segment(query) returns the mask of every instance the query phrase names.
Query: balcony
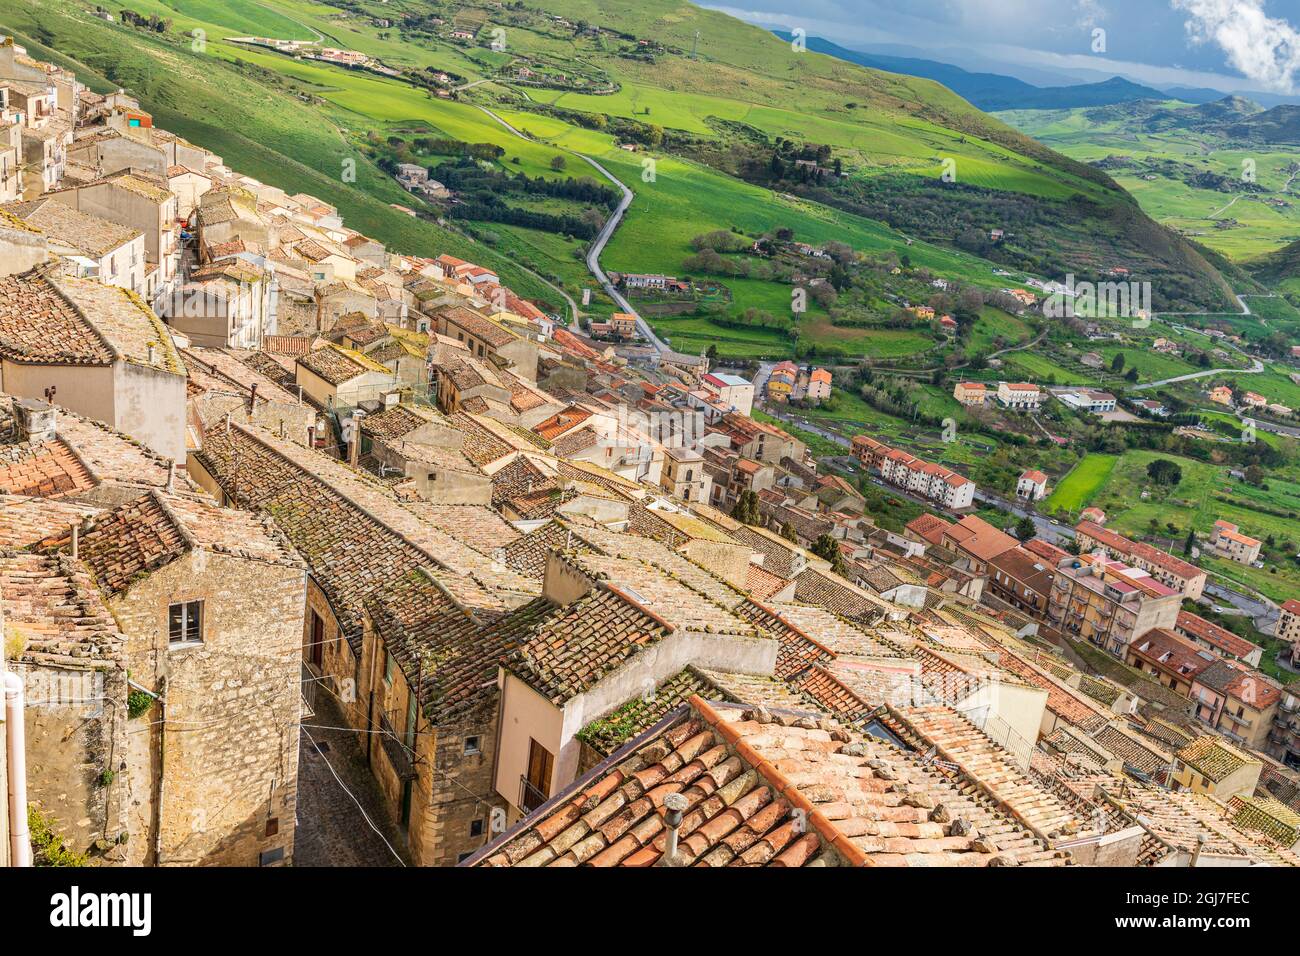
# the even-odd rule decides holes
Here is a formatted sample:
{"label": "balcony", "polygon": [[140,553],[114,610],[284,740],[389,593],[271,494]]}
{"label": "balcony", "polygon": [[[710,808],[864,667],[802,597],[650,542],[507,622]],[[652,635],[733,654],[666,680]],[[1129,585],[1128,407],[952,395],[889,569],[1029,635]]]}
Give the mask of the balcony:
{"label": "balcony", "polygon": [[520,775],[520,789],[519,806],[525,813],[529,813],[543,805],[550,798],[547,794],[530,782],[526,776]]}

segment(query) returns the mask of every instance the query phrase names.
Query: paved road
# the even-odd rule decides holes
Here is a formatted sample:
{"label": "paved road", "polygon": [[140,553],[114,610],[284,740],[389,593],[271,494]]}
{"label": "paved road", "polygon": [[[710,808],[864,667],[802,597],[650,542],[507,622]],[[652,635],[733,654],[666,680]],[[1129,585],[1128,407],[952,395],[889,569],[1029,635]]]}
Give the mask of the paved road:
{"label": "paved road", "polygon": [[[1229,342],[1223,342],[1224,346],[1238,352],[1252,361],[1252,367],[1248,369],[1211,369],[1174,377],[1159,381],[1133,386],[1132,391],[1138,391],[1160,387],[1165,385],[1227,373],[1240,374],[1257,374],[1264,371],[1264,365],[1260,360],[1250,356],[1242,350]],[[1178,329],[1185,328],[1171,323],[1171,327]],[[1246,314],[1251,314],[1243,300],[1242,305],[1246,308]],[[1243,298],[1239,296],[1239,301]]]}
{"label": "paved road", "polygon": [[[638,331],[658,353],[671,350],[669,345],[657,337],[651,327],[611,282],[599,263],[600,256],[619,224],[635,196],[630,189],[593,158],[571,150],[565,151],[586,162],[621,191],[622,197],[617,207],[606,221],[599,235],[588,251],[586,261],[589,270],[605,291],[623,311],[636,317]],[[519,130],[487,107],[477,107],[514,135],[522,139],[531,140],[529,135]]]}
{"label": "paved road", "polygon": [[1262,632],[1270,634],[1279,616],[1278,608],[1270,602],[1240,592],[1214,582],[1207,582],[1205,592],[1214,602],[1228,605],[1232,608],[1253,619],[1256,627]]}

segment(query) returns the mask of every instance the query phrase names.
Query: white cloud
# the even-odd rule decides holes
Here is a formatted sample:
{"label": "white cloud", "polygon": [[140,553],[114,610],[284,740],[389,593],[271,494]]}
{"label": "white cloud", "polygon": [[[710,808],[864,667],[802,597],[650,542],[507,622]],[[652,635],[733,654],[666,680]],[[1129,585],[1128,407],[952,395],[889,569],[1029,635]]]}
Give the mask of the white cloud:
{"label": "white cloud", "polygon": [[1288,93],[1294,92],[1300,69],[1300,32],[1286,20],[1267,16],[1262,0],[1170,0],[1173,8],[1190,14],[1185,26],[1192,39],[1199,43],[1212,42],[1223,50],[1229,64],[1246,76],[1270,89]]}

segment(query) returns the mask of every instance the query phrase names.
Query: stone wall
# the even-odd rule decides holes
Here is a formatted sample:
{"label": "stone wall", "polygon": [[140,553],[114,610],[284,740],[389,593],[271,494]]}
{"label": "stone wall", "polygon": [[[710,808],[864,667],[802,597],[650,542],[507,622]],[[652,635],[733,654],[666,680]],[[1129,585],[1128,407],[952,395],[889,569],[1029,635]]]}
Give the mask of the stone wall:
{"label": "stone wall", "polygon": [[[410,859],[420,866],[452,866],[487,843],[494,827],[504,830],[505,802],[494,792],[493,775],[496,739],[497,695],[494,688],[462,722],[433,726],[421,712],[417,717],[414,759],[402,746],[410,688],[400,668],[395,668],[391,683],[384,680],[384,644],[367,628],[362,671],[373,683],[361,691],[370,705],[373,729],[379,730],[381,712],[398,739],[367,733],[367,756],[392,819],[405,832]],[[402,828],[403,789],[409,776],[411,790],[408,823]]]}
{"label": "stone wall", "polygon": [[126,673],[119,667],[99,670],[16,663],[10,666],[23,678],[25,689],[25,726],[27,741],[27,779],[29,803],[36,804],[71,850],[88,854],[98,862],[130,862],[123,854],[135,848],[120,845],[120,836],[130,830],[126,809],[131,793],[131,769],[127,761]]}
{"label": "stone wall", "polygon": [[[128,665],[134,680],[165,698],[151,709],[151,745],[132,747],[142,777],[156,782],[149,845],[157,850],[149,862],[164,865],[256,865],[291,861],[295,819],[305,572],[296,568],[197,550],[142,579],[111,602],[128,640]],[[194,646],[168,646],[168,604],[203,601],[203,642]]]}

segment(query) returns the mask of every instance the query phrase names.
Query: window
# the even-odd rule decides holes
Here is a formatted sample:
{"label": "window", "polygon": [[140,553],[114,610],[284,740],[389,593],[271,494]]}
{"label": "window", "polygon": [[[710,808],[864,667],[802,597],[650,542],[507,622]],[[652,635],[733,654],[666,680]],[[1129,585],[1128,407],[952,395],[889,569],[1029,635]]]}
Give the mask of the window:
{"label": "window", "polygon": [[384,683],[391,685],[395,666],[395,661],[391,651],[385,651]]}
{"label": "window", "polygon": [[408,695],[405,731],[405,745],[408,750],[413,751],[415,746],[417,719],[417,703],[415,694],[411,691]]}
{"label": "window", "polygon": [[466,737],[464,741],[463,752],[465,756],[475,755],[481,753],[480,737],[476,735]]}
{"label": "window", "polygon": [[534,739],[530,739],[530,746],[527,773],[522,785],[521,808],[528,812],[544,804],[550,795],[550,785],[553,769],[554,756]]}
{"label": "window", "polygon": [[169,605],[169,645],[174,646],[202,643],[202,601],[191,601]]}
{"label": "window", "polygon": [[322,617],[314,610],[310,612],[311,618],[311,626],[308,653],[308,660],[318,669],[323,668],[323,656],[325,636],[325,623]]}
{"label": "window", "polygon": [[483,834],[484,826],[484,821],[481,819],[477,819],[470,822],[469,833],[470,837],[478,837]]}
{"label": "window", "polygon": [[407,778],[403,782],[401,793],[401,802],[400,817],[402,826],[408,830],[411,822],[411,809],[413,789],[411,779]]}

